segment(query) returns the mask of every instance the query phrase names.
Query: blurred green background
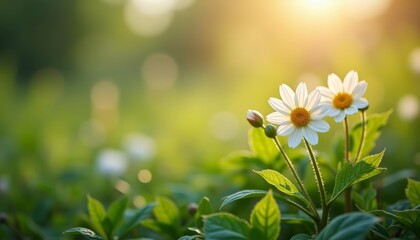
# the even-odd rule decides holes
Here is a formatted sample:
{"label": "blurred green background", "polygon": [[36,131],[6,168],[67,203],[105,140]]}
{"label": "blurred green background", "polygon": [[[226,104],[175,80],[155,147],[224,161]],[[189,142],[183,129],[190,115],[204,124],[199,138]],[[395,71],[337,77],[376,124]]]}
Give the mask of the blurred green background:
{"label": "blurred green background", "polygon": [[[233,151],[248,148],[246,113],[247,109],[256,109],[265,115],[273,111],[267,103],[268,97],[279,97],[278,88],[282,82],[295,88],[300,81],[306,82],[311,90],[320,85],[326,85],[328,74],[333,72],[342,77],[350,70],[357,70],[360,79],[368,82],[366,97],[370,104],[368,114],[394,109],[393,113],[379,140],[376,152],[387,148],[382,165],[386,167],[384,195],[392,201],[404,197],[405,177],[419,177],[420,153],[419,95],[420,91],[420,2],[416,0],[352,0],[335,1],[331,0],[221,1],[187,0],[32,0],[0,1],[0,213],[29,215],[35,226],[56,231],[72,227],[85,207],[86,193],[106,202],[121,194],[130,194],[133,206],[141,206],[158,194],[169,194],[181,202],[195,201],[206,194],[217,205],[222,196],[232,193],[232,189],[241,189],[241,183],[229,182],[229,171],[219,166],[219,159]],[[332,131],[320,135],[320,143],[315,149],[331,153],[331,140],[342,133],[342,126],[329,120]],[[352,123],[360,118],[356,115],[349,118]]]}

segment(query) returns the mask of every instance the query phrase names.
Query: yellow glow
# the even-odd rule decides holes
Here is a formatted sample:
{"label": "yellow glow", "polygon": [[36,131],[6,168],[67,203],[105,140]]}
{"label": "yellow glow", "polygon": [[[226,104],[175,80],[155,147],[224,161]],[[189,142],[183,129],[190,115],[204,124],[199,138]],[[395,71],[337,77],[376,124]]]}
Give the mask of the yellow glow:
{"label": "yellow glow", "polygon": [[152,179],[152,174],[149,170],[145,169],[143,169],[138,172],[138,180],[143,183],[149,183]]}

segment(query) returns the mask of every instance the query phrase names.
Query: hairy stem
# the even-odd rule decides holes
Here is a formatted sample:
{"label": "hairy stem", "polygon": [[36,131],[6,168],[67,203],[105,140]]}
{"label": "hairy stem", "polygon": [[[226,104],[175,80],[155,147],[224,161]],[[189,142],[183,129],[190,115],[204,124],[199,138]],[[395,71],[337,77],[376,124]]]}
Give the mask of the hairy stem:
{"label": "hairy stem", "polygon": [[291,161],[283,149],[277,138],[273,138],[274,141],[278,149],[285,160],[287,165],[289,169],[292,173],[295,179],[298,184],[299,189],[302,191],[305,197],[309,201],[311,209],[316,218],[319,219],[319,216],[314,203],[313,202],[306,189],[304,186],[303,182],[300,178],[295,169]]}
{"label": "hairy stem", "polygon": [[345,160],[348,162],[346,163],[351,163],[350,160],[349,156],[350,152],[349,145],[349,133],[348,122],[347,115],[344,120],[344,128],[345,136],[344,140],[345,142],[344,146],[344,150]]}
{"label": "hairy stem", "polygon": [[354,161],[356,162],[359,161],[362,153],[362,151],[364,147],[366,136],[366,132],[367,125],[366,118],[366,114],[364,110],[361,111],[362,128],[362,132],[360,144],[358,150],[356,157]]}
{"label": "hairy stem", "polygon": [[312,149],[310,145],[304,137],[304,141],[307,149],[309,153],[315,176],[320,194],[321,201],[322,207],[322,216],[321,221],[317,227],[318,227],[318,231],[320,231],[324,228],[328,221],[329,215],[329,210],[330,208],[328,204],[327,205],[326,193],[324,184],[319,166],[315,157]]}

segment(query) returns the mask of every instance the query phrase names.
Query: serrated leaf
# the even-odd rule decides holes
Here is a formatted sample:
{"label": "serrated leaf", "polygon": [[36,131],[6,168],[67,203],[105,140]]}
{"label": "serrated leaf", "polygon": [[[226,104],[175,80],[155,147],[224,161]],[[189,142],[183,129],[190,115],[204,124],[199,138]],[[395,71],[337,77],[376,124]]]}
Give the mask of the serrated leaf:
{"label": "serrated leaf", "polygon": [[86,228],[81,227],[77,227],[69,229],[62,233],[65,234],[81,235],[89,239],[96,240],[100,240],[104,239],[97,235],[91,230]]}
{"label": "serrated leaf", "polygon": [[249,132],[249,142],[250,148],[255,155],[261,159],[265,164],[269,164],[271,163],[279,157],[279,152],[272,139],[268,138],[265,134],[263,128],[251,128]]}
{"label": "serrated leaf", "polygon": [[[372,151],[376,144],[376,140],[379,138],[382,128],[386,125],[392,110],[382,113],[372,114],[367,117],[366,130],[366,136],[363,150],[361,156],[366,156]],[[350,134],[352,144],[351,145],[351,156],[356,156],[360,144],[362,133],[362,125],[363,124],[359,123],[352,128],[351,135]]]}
{"label": "serrated leaf", "polygon": [[405,188],[405,193],[407,197],[407,198],[410,202],[412,207],[416,206],[420,204],[420,181],[417,181],[412,179],[408,179],[408,184],[406,190]]}
{"label": "serrated leaf", "polygon": [[148,217],[152,212],[156,204],[154,203],[149,203],[143,207],[135,210],[133,214],[127,217],[118,231],[120,237],[122,237],[126,235],[142,221]]}
{"label": "serrated leaf", "polygon": [[261,234],[259,236],[261,240],[265,239],[268,240],[277,239],[280,232],[280,223],[281,215],[277,203],[273,197],[271,189],[265,196],[265,197],[258,202],[254,208],[251,214],[250,221],[252,228],[256,228]]}
{"label": "serrated leaf", "polygon": [[372,177],[382,172],[381,168],[376,168],[382,158],[385,151],[382,151],[381,153],[374,155],[369,156],[360,161],[353,165],[349,164],[344,165],[339,171],[336,176],[335,183],[332,196],[330,200],[330,203],[334,201],[346,188],[361,181]]}
{"label": "serrated leaf", "polygon": [[208,215],[214,212],[214,211],[209,199],[207,197],[203,197],[200,202],[198,206],[197,212],[195,213],[195,217],[196,225],[201,228],[203,225],[202,215],[203,216]]}
{"label": "serrated leaf", "polygon": [[204,219],[204,236],[206,240],[214,240],[233,239],[238,240],[242,239],[244,240],[249,239],[250,228],[249,224],[245,221],[231,214],[227,213],[216,213],[206,216]]}
{"label": "serrated leaf", "polygon": [[222,198],[223,201],[220,207],[220,209],[221,209],[228,204],[241,199],[253,197],[259,197],[264,196],[267,192],[268,191],[260,190],[243,190],[238,192],[237,192]]}
{"label": "serrated leaf", "polygon": [[295,196],[300,194],[298,190],[294,184],[282,174],[274,170],[268,169],[260,171],[253,171],[255,172],[262,177],[270,184],[274,186],[280,191],[286,194],[290,195]]}
{"label": "serrated leaf", "polygon": [[344,239],[349,240],[355,240],[364,239],[369,232],[370,227],[374,224],[379,221],[379,219],[369,214],[355,212],[341,215],[333,219],[320,233],[316,238],[316,240],[340,240]]}
{"label": "serrated leaf", "polygon": [[106,234],[103,226],[103,222],[106,217],[106,212],[104,207],[100,202],[89,195],[87,196],[88,200],[88,205],[89,219],[90,223],[98,233],[102,236],[106,236]]}
{"label": "serrated leaf", "polygon": [[180,217],[178,208],[173,201],[168,198],[160,196],[159,195],[156,199],[156,206],[153,210],[154,215],[156,218],[158,222],[163,223],[168,225],[172,225],[175,227],[179,226],[180,222]]}

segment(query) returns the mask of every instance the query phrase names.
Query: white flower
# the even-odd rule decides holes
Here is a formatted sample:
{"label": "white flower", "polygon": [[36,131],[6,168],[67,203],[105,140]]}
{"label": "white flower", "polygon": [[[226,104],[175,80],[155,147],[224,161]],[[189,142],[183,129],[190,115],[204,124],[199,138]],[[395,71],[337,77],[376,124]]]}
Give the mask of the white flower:
{"label": "white flower", "polygon": [[126,172],[127,166],[127,160],[125,156],[122,152],[116,150],[110,149],[105,149],[100,152],[97,158],[96,162],[97,166],[96,166],[98,171],[104,175],[117,176],[121,175]]}
{"label": "white flower", "polygon": [[318,87],[322,95],[322,103],[329,107],[328,116],[334,117],[335,122],[342,122],[347,115],[355,114],[360,109],[364,108],[368,106],[368,101],[362,97],[365,92],[367,87],[367,82],[363,81],[358,82],[358,73],[352,70],[346,74],[343,83],[337,75],[333,73],[328,76],[328,88],[324,87]]}
{"label": "white flower", "polygon": [[320,103],[321,95],[319,91],[315,90],[308,94],[308,91],[305,83],[300,83],[296,90],[296,95],[288,85],[284,84],[280,85],[280,95],[282,100],[275,98],[270,98],[268,102],[276,111],[268,115],[267,119],[270,123],[278,125],[277,134],[281,136],[286,136],[290,135],[288,142],[289,147],[294,148],[302,141],[303,137],[311,144],[314,145],[318,143],[318,137],[317,132],[327,132],[329,129],[329,124],[321,119],[326,115],[325,106],[318,104]]}

